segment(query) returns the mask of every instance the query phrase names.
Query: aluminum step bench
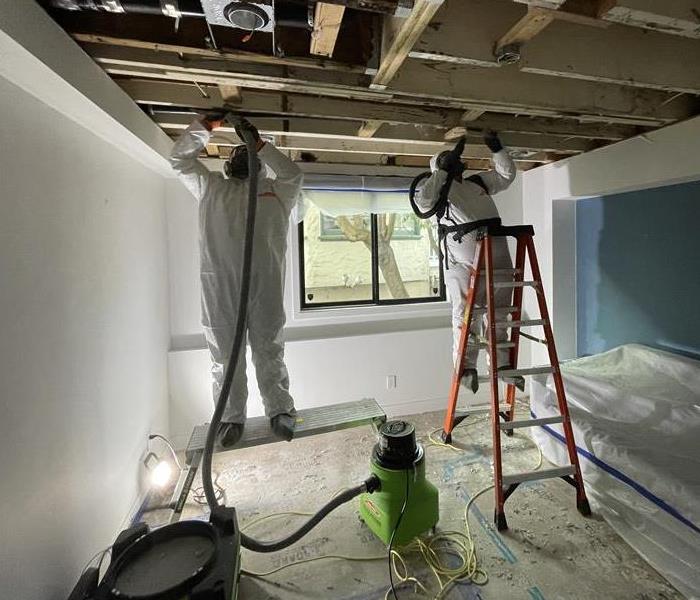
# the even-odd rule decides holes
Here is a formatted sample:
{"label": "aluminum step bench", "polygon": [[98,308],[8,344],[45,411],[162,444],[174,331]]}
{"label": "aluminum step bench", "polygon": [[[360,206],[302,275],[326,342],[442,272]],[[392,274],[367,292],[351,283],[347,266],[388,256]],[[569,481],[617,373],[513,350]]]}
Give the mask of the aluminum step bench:
{"label": "aluminum step bench", "polygon": [[[293,439],[367,425],[377,426],[386,421],[386,414],[374,399],[361,399],[363,400],[321,407],[299,410],[296,416],[296,423]],[[195,427],[189,441],[185,454],[186,462],[175,488],[170,504],[173,510],[170,522],[177,522],[180,517],[202,458],[208,430],[208,423]],[[214,453],[229,452],[244,448],[278,442],[282,441],[271,432],[269,417],[264,416],[247,419],[242,439],[234,447],[225,449],[216,445]]]}

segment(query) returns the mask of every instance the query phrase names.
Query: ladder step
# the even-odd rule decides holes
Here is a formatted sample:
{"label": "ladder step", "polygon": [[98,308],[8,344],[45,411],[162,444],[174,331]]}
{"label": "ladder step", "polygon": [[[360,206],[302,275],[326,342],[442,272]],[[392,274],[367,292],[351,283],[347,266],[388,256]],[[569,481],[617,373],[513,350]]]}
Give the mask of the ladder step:
{"label": "ladder step", "polygon": [[[496,344],[497,349],[498,348],[511,348],[515,347],[515,343],[513,342],[501,342]],[[480,347],[484,348],[488,348],[489,346],[488,342],[487,341],[483,341],[479,343]]]}
{"label": "ladder step", "polygon": [[493,273],[496,275],[509,275],[514,276],[514,275],[522,273],[522,269],[493,269]]}
{"label": "ladder step", "polygon": [[502,485],[507,486],[528,481],[544,480],[545,479],[561,477],[574,474],[576,469],[570,464],[569,466],[544,469],[538,471],[515,473],[502,476]]}
{"label": "ladder step", "polygon": [[543,367],[538,367],[522,369],[498,369],[498,375],[504,377],[508,377],[523,376],[541,374],[549,373],[553,373],[554,371],[553,367],[549,366],[541,366]]}
{"label": "ladder step", "polygon": [[[510,306],[506,307],[495,308],[495,314],[499,316],[503,315],[507,315],[517,311],[519,309],[515,306]],[[475,307],[472,312],[474,314],[484,314],[488,311],[486,307]]]}
{"label": "ladder step", "polygon": [[501,281],[497,282],[493,282],[493,286],[495,288],[523,287],[536,287],[540,284],[536,281]]}
{"label": "ladder step", "polygon": [[534,419],[521,420],[506,422],[500,422],[500,430],[509,430],[521,428],[538,426],[542,425],[563,423],[563,417],[559,414],[558,416],[546,417]]}
{"label": "ladder step", "polygon": [[[491,404],[486,404],[482,405],[466,406],[458,407],[456,412],[456,416],[465,416],[477,414],[485,414],[491,412]],[[510,406],[507,404],[499,404],[499,412],[506,412],[510,410]]]}
{"label": "ladder step", "polygon": [[547,321],[544,319],[535,319],[533,320],[504,321],[497,321],[495,325],[500,328],[514,328],[521,327],[538,326],[545,325]]}

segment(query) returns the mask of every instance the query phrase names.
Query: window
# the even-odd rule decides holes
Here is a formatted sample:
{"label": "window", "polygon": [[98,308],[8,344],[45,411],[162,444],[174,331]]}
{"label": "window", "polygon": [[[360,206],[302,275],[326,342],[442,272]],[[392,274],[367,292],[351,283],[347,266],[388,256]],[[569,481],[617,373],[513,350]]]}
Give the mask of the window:
{"label": "window", "polygon": [[327,215],[311,204],[299,229],[301,308],[373,304],[402,304],[445,300],[442,266],[439,260],[435,223],[421,220],[409,213],[364,213],[334,217]]}

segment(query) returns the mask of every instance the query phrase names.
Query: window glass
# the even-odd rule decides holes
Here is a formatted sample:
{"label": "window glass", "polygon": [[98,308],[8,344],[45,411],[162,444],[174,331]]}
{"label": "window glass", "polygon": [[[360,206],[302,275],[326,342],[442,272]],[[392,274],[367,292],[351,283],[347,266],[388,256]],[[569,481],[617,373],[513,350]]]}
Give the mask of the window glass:
{"label": "window glass", "polygon": [[376,215],[377,227],[377,251],[379,286],[379,300],[425,299],[429,298],[440,299],[442,295],[441,275],[438,255],[437,236],[436,228],[432,220],[421,220],[411,213],[386,213]]}
{"label": "window glass", "polygon": [[371,216],[367,214],[333,217],[324,214],[314,205],[310,203],[301,229],[303,233],[303,304],[308,306],[330,304],[356,303],[373,300],[372,279],[371,226]]}

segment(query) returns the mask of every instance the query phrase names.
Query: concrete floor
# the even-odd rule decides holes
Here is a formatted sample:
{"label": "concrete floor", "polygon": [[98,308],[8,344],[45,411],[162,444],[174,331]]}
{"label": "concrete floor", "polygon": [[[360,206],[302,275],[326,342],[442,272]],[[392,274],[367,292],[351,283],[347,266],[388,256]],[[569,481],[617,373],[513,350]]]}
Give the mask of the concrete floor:
{"label": "concrete floor", "polygon": [[[584,518],[576,511],[574,489],[560,479],[522,485],[505,504],[510,530],[501,535],[492,527],[493,493],[489,491],[478,499],[469,517],[480,564],[489,574],[489,581],[484,587],[465,582],[443,596],[448,599],[611,599],[666,600],[683,598],[599,517]],[[220,473],[219,484],[226,489],[228,505],[236,505],[242,526],[256,518],[281,511],[314,511],[339,489],[359,483],[368,476],[368,461],[375,438],[369,426],[294,441],[215,455],[214,468]],[[291,567],[264,579],[242,576],[240,600],[307,599],[382,600],[388,585],[388,560],[370,562],[322,561]],[[457,428],[454,438],[462,453],[431,445],[427,450],[426,476],[440,489],[440,530],[462,529],[465,502],[475,493],[492,482],[489,421],[474,418]],[[243,569],[264,572],[303,559],[336,553],[358,556],[386,556],[386,548],[359,519],[356,502],[337,509],[303,540],[285,551],[263,556],[243,550]],[[503,438],[505,472],[529,470],[538,462],[538,452],[526,437]],[[278,538],[301,522],[298,518],[287,517],[263,522],[246,532],[262,539]],[[408,417],[415,425],[422,444],[429,445],[427,434],[441,425],[441,412]],[[415,554],[410,562],[415,575],[436,593],[434,577]],[[187,506],[182,518],[202,518],[204,509],[193,502]],[[414,593],[411,587],[400,587],[397,595],[401,599],[425,597]]]}

